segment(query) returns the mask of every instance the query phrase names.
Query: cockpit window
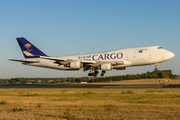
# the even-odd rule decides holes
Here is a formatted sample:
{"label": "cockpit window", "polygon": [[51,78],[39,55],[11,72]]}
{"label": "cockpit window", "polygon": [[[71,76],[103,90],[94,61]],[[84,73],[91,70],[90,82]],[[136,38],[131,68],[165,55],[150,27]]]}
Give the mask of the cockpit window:
{"label": "cockpit window", "polygon": [[162,47],[158,47],[158,49],[164,49]]}

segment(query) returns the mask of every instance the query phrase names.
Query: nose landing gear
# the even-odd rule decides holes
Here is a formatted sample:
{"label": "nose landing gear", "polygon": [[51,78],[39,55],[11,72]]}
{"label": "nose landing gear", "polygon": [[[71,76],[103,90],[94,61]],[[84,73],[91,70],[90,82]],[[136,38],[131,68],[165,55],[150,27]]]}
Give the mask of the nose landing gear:
{"label": "nose landing gear", "polygon": [[158,63],[157,64],[156,62],[154,71],[158,71],[158,67],[157,69]]}

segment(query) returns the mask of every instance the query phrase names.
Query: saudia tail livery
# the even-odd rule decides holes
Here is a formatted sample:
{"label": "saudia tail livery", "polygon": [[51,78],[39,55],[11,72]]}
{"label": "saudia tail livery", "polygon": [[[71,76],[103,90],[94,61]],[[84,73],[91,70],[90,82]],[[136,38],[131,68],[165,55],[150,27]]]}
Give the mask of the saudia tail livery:
{"label": "saudia tail livery", "polygon": [[53,57],[48,56],[24,38],[17,38],[17,40],[21,49],[25,59],[22,60],[8,59],[12,61],[20,62],[25,65],[35,66],[49,68],[61,70],[79,70],[88,71],[89,69],[89,76],[93,76],[95,77],[99,74],[98,70],[101,70],[101,76],[104,76],[105,72],[113,69],[120,70],[124,70],[127,68],[125,67],[134,66],[139,66],[146,65],[155,64],[155,70],[157,70],[157,65],[162,62],[166,61],[174,57],[174,54],[171,52],[166,50],[159,46],[138,47],[128,48],[115,50],[101,53],[88,54],[78,55],[69,56]]}

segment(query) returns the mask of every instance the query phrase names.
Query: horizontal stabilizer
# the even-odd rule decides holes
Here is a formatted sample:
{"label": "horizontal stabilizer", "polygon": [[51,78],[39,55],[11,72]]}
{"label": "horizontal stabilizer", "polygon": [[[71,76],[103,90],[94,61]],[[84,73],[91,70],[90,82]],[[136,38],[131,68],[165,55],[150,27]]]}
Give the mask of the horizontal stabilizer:
{"label": "horizontal stabilizer", "polygon": [[30,63],[39,63],[39,61],[31,60],[27,59],[21,60],[9,59],[7,60],[19,62]]}

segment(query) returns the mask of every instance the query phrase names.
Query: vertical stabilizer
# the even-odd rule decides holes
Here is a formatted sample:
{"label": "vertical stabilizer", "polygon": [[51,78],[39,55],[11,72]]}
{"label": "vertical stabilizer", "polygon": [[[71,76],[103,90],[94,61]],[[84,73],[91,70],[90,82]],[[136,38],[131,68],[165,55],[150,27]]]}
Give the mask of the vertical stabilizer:
{"label": "vertical stabilizer", "polygon": [[33,56],[48,56],[45,54],[31,43],[23,37],[21,38],[16,38],[22,51],[25,58],[36,58]]}

